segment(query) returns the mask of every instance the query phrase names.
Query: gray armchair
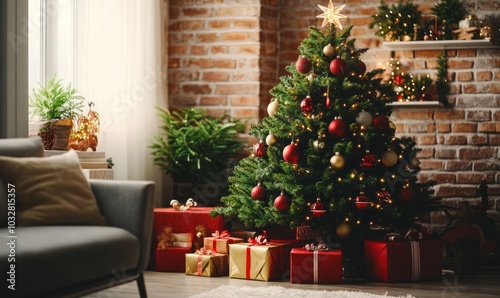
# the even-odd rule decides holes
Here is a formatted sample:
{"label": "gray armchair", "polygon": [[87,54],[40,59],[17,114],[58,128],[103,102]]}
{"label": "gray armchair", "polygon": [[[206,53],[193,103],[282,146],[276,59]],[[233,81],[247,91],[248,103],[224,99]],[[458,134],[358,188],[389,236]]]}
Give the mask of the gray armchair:
{"label": "gray armchair", "polygon": [[[107,221],[108,226],[86,225],[66,225],[20,226],[16,227],[17,242],[15,248],[15,291],[8,288],[9,282],[1,286],[0,297],[76,297],[135,280],[141,297],[147,297],[143,274],[149,258],[152,229],[154,201],[154,182],[143,181],[91,180],[90,185],[101,213]],[[42,140],[38,138],[0,139],[0,155],[20,157],[43,156]],[[6,187],[0,178],[0,267],[2,272],[8,272],[12,263],[7,259],[12,252],[7,244],[8,239]],[[4,274],[4,284],[6,279]]]}

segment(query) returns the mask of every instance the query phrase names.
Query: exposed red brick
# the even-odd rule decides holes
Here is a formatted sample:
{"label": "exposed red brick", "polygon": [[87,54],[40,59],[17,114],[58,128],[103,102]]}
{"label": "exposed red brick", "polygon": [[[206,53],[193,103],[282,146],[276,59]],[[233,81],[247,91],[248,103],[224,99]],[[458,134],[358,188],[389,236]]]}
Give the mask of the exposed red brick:
{"label": "exposed red brick", "polygon": [[420,168],[423,170],[441,170],[443,167],[443,163],[442,161],[432,160],[421,160]]}
{"label": "exposed red brick", "polygon": [[493,76],[493,75],[491,71],[479,71],[478,73],[477,71],[476,79],[479,81],[491,81]]}
{"label": "exposed red brick", "polygon": [[453,160],[451,161],[447,161],[446,160],[444,169],[447,171],[468,171],[472,170],[473,165],[472,162],[468,161],[464,161],[460,160],[461,161]]}
{"label": "exposed red brick", "polygon": [[241,109],[233,108],[231,111],[231,117],[240,118],[251,118],[258,117],[258,115],[259,113],[257,108],[249,108]]}
{"label": "exposed red brick", "polygon": [[203,72],[202,75],[201,79],[207,81],[228,81],[230,77],[230,75],[228,72],[216,71],[206,71],[208,72]]}
{"label": "exposed red brick", "polygon": [[470,60],[464,60],[462,59],[458,60],[454,59],[450,59],[449,58],[448,63],[449,68],[454,69],[469,69],[473,68],[474,64],[474,61]]}
{"label": "exposed red brick", "polygon": [[227,101],[227,97],[223,96],[202,96],[200,99],[200,105],[203,106],[217,106],[226,105],[228,100]]}
{"label": "exposed red brick", "polygon": [[204,8],[184,8],[183,11],[184,16],[191,17],[204,17],[208,15],[209,11],[208,9]]}
{"label": "exposed red brick", "polygon": [[478,132],[487,133],[492,133],[497,132],[497,123],[492,122],[488,122],[486,123],[479,123],[478,130]]}
{"label": "exposed red brick", "polygon": [[[207,47],[203,46],[192,46],[191,49],[191,54],[196,55],[204,55],[208,54],[208,50]],[[179,52],[182,53],[187,53],[185,52]]]}
{"label": "exposed red brick", "polygon": [[447,145],[466,145],[467,143],[467,136],[463,135],[450,135],[445,137],[445,140],[444,144]]}
{"label": "exposed red brick", "polygon": [[433,111],[431,110],[417,110],[411,109],[413,110],[408,110],[404,109],[406,110],[401,110],[397,111],[397,117],[401,119],[424,120],[432,120],[433,116]]}
{"label": "exposed red brick", "polygon": [[488,136],[486,135],[473,135],[468,138],[468,144],[475,146],[481,146],[488,145],[489,143]]}
{"label": "exposed red brick", "polygon": [[477,122],[491,121],[491,111],[487,110],[475,110],[471,111],[468,111],[466,114],[466,120],[471,121],[479,121]]}
{"label": "exposed red brick", "polygon": [[442,197],[457,197],[461,198],[470,197],[476,197],[477,193],[477,189],[475,187],[471,186],[458,186],[440,185],[442,186],[437,186],[436,195]]}
{"label": "exposed red brick", "polygon": [[491,146],[500,146],[500,135],[493,135],[489,136],[489,142]]}
{"label": "exposed red brick", "polygon": [[473,170],[476,171],[500,171],[500,161],[488,161],[490,162],[475,161],[473,164]]}
{"label": "exposed red brick", "polygon": [[231,28],[232,22],[231,20],[210,20],[208,23],[209,28],[218,29],[227,29]]}
{"label": "exposed red brick", "polygon": [[437,132],[440,133],[446,133],[451,132],[451,123],[437,123]]}
{"label": "exposed red brick", "polygon": [[459,48],[457,57],[473,57],[477,56],[477,51],[474,49],[460,49]]}
{"label": "exposed red brick", "polygon": [[259,102],[259,97],[257,96],[233,96],[235,97],[230,97],[230,102],[231,106],[258,106]]}
{"label": "exposed red brick", "polygon": [[430,175],[430,179],[434,180],[438,183],[436,184],[452,183],[456,183],[456,175],[453,173],[446,173],[440,172],[442,173],[434,173]]}
{"label": "exposed red brick", "polygon": [[482,147],[478,148],[470,147],[472,148],[467,148],[459,149],[459,155],[458,157],[463,160],[473,160],[488,159],[497,158],[497,148],[489,147]]}
{"label": "exposed red brick", "polygon": [[472,71],[469,71],[465,72],[458,72],[457,75],[457,81],[460,82],[469,82],[473,81],[474,77],[473,73]]}
{"label": "exposed red brick", "polygon": [[477,124],[475,123],[465,123],[461,122],[463,123],[452,123],[452,132],[459,132],[463,133],[470,132],[476,132],[477,130]]}
{"label": "exposed red brick", "polygon": [[434,113],[434,119],[437,120],[455,120],[464,119],[465,114],[464,110],[452,109],[437,109]]}
{"label": "exposed red brick", "polygon": [[474,184],[478,185],[484,180],[488,183],[494,183],[494,175],[493,175],[489,173],[457,173],[457,177],[456,183],[461,184]]}
{"label": "exposed red brick", "polygon": [[437,143],[436,140],[436,135],[426,135],[424,136],[420,136],[418,139],[418,144],[421,145],[433,145]]}
{"label": "exposed red brick", "polygon": [[254,83],[250,84],[217,84],[215,88],[215,93],[220,94],[255,94],[258,92],[259,88],[258,89],[258,84]]}
{"label": "exposed red brick", "polygon": [[457,157],[457,153],[456,149],[449,149],[441,148],[437,148],[436,150],[435,157],[438,159],[454,159]]}
{"label": "exposed red brick", "polygon": [[211,92],[211,88],[209,85],[205,84],[186,84],[182,86],[182,90],[184,94],[210,94]]}

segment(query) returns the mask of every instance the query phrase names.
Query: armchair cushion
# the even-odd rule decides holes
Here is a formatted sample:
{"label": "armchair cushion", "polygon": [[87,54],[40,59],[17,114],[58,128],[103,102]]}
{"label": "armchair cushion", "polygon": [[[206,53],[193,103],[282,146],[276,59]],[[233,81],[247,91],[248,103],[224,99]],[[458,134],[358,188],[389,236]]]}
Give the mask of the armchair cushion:
{"label": "armchair cushion", "polygon": [[0,177],[3,181],[4,187],[9,194],[7,200],[12,199],[15,204],[16,225],[21,226],[52,225],[106,225],[106,221],[100,212],[94,195],[87,180],[82,173],[77,153],[71,150],[61,155],[48,157],[12,157],[0,156]]}

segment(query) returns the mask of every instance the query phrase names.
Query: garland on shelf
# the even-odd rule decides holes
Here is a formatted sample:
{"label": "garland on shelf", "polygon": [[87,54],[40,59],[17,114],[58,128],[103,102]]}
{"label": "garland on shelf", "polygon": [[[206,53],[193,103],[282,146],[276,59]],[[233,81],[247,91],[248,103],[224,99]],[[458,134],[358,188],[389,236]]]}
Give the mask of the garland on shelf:
{"label": "garland on shelf", "polygon": [[438,101],[445,106],[449,106],[449,103],[447,97],[449,93],[449,87],[447,78],[448,70],[448,59],[446,54],[446,50],[443,50],[438,57],[437,75],[436,84],[437,91],[438,97]]}

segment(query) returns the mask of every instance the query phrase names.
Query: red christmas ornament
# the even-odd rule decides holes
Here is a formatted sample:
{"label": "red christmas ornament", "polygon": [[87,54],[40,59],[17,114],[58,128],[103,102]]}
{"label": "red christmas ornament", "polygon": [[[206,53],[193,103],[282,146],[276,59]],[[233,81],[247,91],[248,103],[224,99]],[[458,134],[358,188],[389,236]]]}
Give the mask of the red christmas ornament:
{"label": "red christmas ornament", "polygon": [[371,203],[369,197],[363,194],[365,193],[361,192],[356,198],[355,200],[355,204],[356,208],[360,210],[364,210],[368,208],[369,207]]}
{"label": "red christmas ornament", "polygon": [[335,117],[335,119],[330,122],[328,129],[330,135],[334,138],[343,138],[345,135],[347,130],[347,126],[345,122],[343,121],[341,117]]}
{"label": "red christmas ornament", "polygon": [[336,56],[338,57],[331,61],[330,66],[330,70],[334,75],[338,76],[343,75],[347,73],[347,64],[340,56]]}
{"label": "red christmas ornament", "polygon": [[312,99],[308,94],[305,99],[303,99],[300,105],[301,109],[304,114],[309,114],[313,109],[313,104]]}
{"label": "red christmas ornament", "polygon": [[331,98],[330,100],[329,96],[327,96],[325,105],[327,109],[329,109],[331,105]]}
{"label": "red christmas ornament", "polygon": [[413,202],[415,198],[415,194],[413,190],[412,189],[408,187],[404,187],[400,192],[399,197],[402,201],[408,203]]}
{"label": "red christmas ornament", "polygon": [[253,150],[254,156],[258,157],[262,157],[266,154],[266,150],[267,150],[262,139],[261,141],[260,139],[259,143],[258,143],[253,146]]}
{"label": "red christmas ornament", "polygon": [[380,130],[385,130],[389,125],[389,119],[387,116],[378,114],[374,117],[373,118],[373,126]]}
{"label": "red christmas ornament", "polygon": [[257,186],[253,187],[253,188],[251,191],[251,197],[255,200],[263,200],[265,197],[266,190],[265,189],[261,184],[260,181]]}
{"label": "red christmas ornament", "polygon": [[276,197],[273,204],[276,209],[281,212],[288,211],[290,207],[290,199],[282,193],[277,197]]}
{"label": "red christmas ornament", "polygon": [[366,69],[366,64],[364,62],[360,61],[358,61],[356,67],[357,65],[357,74],[360,75],[364,75],[366,71],[367,67]]}
{"label": "red christmas ornament", "polygon": [[376,156],[370,153],[368,151],[362,159],[361,166],[366,168],[370,168],[373,167],[376,161]]}
{"label": "red christmas ornament", "polygon": [[299,57],[296,63],[296,68],[298,72],[302,74],[306,74],[311,71],[312,67],[312,63],[308,58],[301,56],[303,57]]}
{"label": "red christmas ornament", "polygon": [[402,101],[403,100],[403,96],[401,93],[397,95],[397,101]]}
{"label": "red christmas ornament", "polygon": [[295,144],[291,143],[291,144],[286,146],[283,151],[283,157],[286,162],[294,164],[298,164],[300,153],[298,148]]}
{"label": "red christmas ornament", "polygon": [[311,205],[311,211],[314,216],[321,216],[326,213],[326,209],[324,204],[325,203],[321,202],[320,198],[317,198],[316,202]]}
{"label": "red christmas ornament", "polygon": [[399,85],[403,83],[404,82],[404,78],[402,76],[398,75],[394,77],[394,80],[395,84]]}

